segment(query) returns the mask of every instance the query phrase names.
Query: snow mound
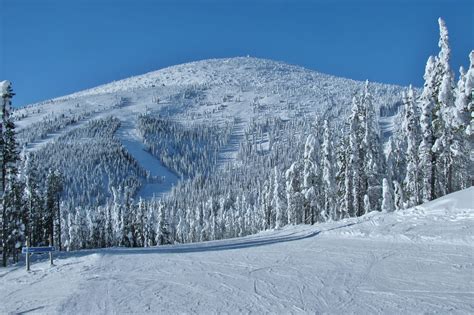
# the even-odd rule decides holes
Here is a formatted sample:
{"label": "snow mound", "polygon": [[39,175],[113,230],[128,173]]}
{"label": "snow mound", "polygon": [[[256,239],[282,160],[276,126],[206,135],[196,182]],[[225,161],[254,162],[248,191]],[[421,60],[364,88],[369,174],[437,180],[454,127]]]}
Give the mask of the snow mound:
{"label": "snow mound", "polygon": [[326,234],[336,235],[341,237],[354,238],[368,238],[376,240],[384,240],[402,242],[415,242],[468,245],[472,246],[474,243],[474,187],[469,188],[450,194],[435,200],[416,207],[391,213],[372,212],[364,216],[357,218],[352,218],[345,221],[351,225],[344,229],[329,231]]}
{"label": "snow mound", "polygon": [[426,211],[436,212],[443,211],[447,214],[450,210],[456,212],[456,209],[468,209],[472,210],[474,207],[474,186],[466,189],[450,194],[424,204],[418,207]]}

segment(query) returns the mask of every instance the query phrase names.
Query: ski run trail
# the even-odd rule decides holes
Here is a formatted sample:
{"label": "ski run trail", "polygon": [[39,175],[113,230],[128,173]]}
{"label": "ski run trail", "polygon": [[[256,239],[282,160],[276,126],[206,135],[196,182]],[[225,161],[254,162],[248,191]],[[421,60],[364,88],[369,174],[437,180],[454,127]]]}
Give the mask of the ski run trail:
{"label": "ski run trail", "polygon": [[139,249],[115,248],[56,254],[55,266],[50,267],[46,257],[35,256],[30,273],[26,272],[23,263],[0,270],[0,313],[86,314],[119,313],[155,314],[186,313],[216,314],[225,313],[294,313],[369,314],[446,313],[473,314],[474,308],[474,188],[472,187],[417,207],[392,213],[373,212],[362,217],[308,226],[295,226],[237,239]]}

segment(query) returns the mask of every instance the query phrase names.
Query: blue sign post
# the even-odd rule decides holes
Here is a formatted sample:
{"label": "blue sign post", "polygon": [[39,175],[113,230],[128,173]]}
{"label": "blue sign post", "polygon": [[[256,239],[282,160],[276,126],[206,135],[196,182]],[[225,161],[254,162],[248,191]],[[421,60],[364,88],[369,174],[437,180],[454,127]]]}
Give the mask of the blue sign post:
{"label": "blue sign post", "polygon": [[30,253],[41,253],[52,252],[56,251],[55,247],[53,246],[46,246],[44,247],[24,247],[22,248],[22,252],[23,254]]}
{"label": "blue sign post", "polygon": [[29,241],[27,241],[27,246],[22,248],[22,253],[27,255],[26,256],[26,270],[30,272],[30,254],[39,253],[47,253],[48,251],[50,258],[50,262],[52,266],[53,264],[53,258],[52,253],[57,249],[53,246],[33,247],[29,247]]}

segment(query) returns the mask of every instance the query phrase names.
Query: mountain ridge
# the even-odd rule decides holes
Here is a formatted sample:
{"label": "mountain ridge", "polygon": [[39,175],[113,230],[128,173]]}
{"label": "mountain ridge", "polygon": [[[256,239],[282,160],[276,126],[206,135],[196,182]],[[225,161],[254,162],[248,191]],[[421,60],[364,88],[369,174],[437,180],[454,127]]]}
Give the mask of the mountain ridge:
{"label": "mountain ridge", "polygon": [[[154,79],[158,80],[161,75],[169,72],[178,71],[196,66],[203,68],[211,66],[226,64],[238,61],[243,61],[255,63],[263,63],[264,65],[290,69],[300,72],[328,78],[336,78],[346,80],[350,82],[357,83],[364,82],[364,80],[358,80],[343,76],[339,76],[304,67],[299,65],[265,58],[250,57],[236,56],[238,57],[215,58],[205,59],[187,62],[169,66],[162,68],[120,79],[115,80],[68,94],[46,99],[38,102],[30,103],[16,109],[17,110],[27,107],[38,106],[52,101],[55,102],[65,100],[69,98],[74,98],[99,94],[104,94],[118,92],[123,92],[133,88],[142,89],[155,87],[159,82],[151,82],[145,80],[150,80]],[[150,85],[144,86],[132,86],[125,90],[120,90],[112,88],[120,84],[131,82],[144,81]],[[407,88],[403,85],[380,82],[370,82],[371,84],[389,86],[401,88]]]}

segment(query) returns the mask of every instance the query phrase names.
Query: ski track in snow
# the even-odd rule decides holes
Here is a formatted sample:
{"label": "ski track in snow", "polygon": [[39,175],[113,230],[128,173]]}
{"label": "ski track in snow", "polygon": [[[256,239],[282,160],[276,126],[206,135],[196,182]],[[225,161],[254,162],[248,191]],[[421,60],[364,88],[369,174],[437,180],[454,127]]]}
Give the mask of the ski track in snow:
{"label": "ski track in snow", "polygon": [[235,123],[232,130],[228,143],[220,150],[217,161],[217,166],[222,167],[228,163],[235,160],[239,149],[239,146],[242,141],[244,137],[244,130],[247,124],[241,117],[235,119]]}
{"label": "ski track in snow", "polygon": [[205,314],[228,313],[357,313],[362,314],[385,313],[474,313],[474,202],[474,187],[418,207],[393,213],[371,213],[365,216],[310,226],[295,226],[237,239],[190,244],[135,249],[117,248],[61,253],[54,268],[49,268],[46,258],[32,264],[32,272],[26,273],[22,265],[0,270],[0,313],[19,312],[77,314],[120,313],[201,313]]}
{"label": "ski track in snow", "polygon": [[116,133],[122,144],[126,149],[129,154],[131,154],[141,167],[148,171],[150,176],[154,178],[154,179],[144,181],[143,185],[138,193],[137,197],[148,198],[155,196],[159,197],[171,190],[172,186],[178,182],[179,177],[162,164],[160,161],[149,152],[144,149],[146,149],[136,127],[136,118],[131,120],[122,121],[121,126]]}
{"label": "ski track in snow", "polygon": [[[152,179],[144,179],[143,185],[136,197],[150,198],[154,196],[159,197],[171,190],[172,186],[176,184],[179,179],[177,175],[172,172],[166,167],[155,157],[145,150],[145,147],[136,127],[138,115],[144,113],[157,105],[148,103],[145,97],[135,97],[128,99],[127,105],[120,107],[109,107],[100,112],[58,130],[49,134],[45,138],[29,143],[26,147],[26,151],[29,152],[40,150],[43,146],[54,141],[61,136],[66,134],[78,128],[83,127],[88,123],[94,120],[104,119],[108,116],[113,116],[119,118],[121,122],[121,127],[117,130],[116,135],[129,154],[133,157],[144,170],[148,171]],[[169,104],[167,103],[161,103],[159,108]],[[111,96],[109,102],[113,101],[115,97]]]}

